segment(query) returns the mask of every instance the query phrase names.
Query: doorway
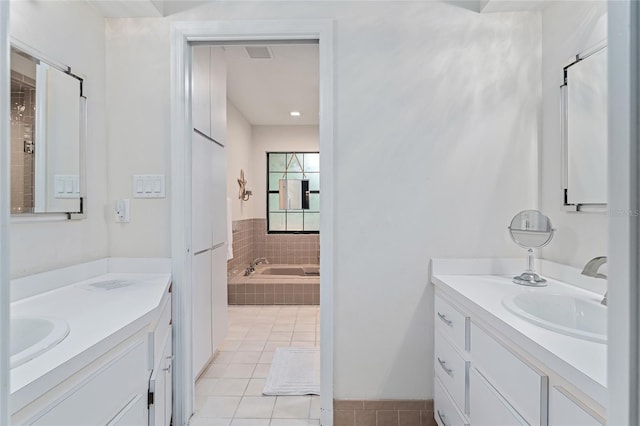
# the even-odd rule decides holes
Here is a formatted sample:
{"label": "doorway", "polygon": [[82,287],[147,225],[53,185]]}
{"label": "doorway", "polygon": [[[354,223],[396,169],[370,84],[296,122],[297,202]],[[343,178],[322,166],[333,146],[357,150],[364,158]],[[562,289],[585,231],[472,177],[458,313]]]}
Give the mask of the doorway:
{"label": "doorway", "polygon": [[[172,141],[171,145],[172,163],[172,247],[175,326],[174,327],[175,341],[174,352],[176,356],[175,383],[174,418],[179,424],[188,424],[195,404],[192,365],[192,312],[193,286],[191,218],[191,163],[192,153],[191,138],[191,99],[189,90],[192,61],[191,44],[197,42],[230,42],[241,43],[276,40],[317,40],[319,44],[320,102],[319,142],[323,175],[323,191],[321,200],[323,212],[320,222],[320,244],[324,247],[333,247],[333,80],[331,21],[244,21],[239,22],[217,22],[177,23],[172,26]],[[331,250],[325,250],[321,264],[320,281],[321,318],[320,325],[322,362],[321,367],[321,424],[332,425],[333,374],[333,314],[332,310],[333,290],[332,284],[333,268],[333,258]]]}

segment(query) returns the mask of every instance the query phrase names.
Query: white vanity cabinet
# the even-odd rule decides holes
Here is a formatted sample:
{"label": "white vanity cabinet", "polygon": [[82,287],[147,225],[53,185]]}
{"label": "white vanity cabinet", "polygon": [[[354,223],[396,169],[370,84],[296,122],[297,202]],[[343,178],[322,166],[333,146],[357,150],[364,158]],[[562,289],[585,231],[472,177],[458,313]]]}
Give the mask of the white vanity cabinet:
{"label": "white vanity cabinet", "polygon": [[590,405],[555,383],[568,383],[530,355],[516,346],[474,314],[466,311],[452,296],[443,294],[436,288],[434,316],[435,325],[434,352],[434,418],[440,426],[464,425],[479,426],[535,425],[540,426],[589,426],[605,425],[604,421]]}
{"label": "white vanity cabinet", "polygon": [[435,329],[434,362],[436,381],[435,388],[441,387],[443,392],[436,393],[434,415],[440,426],[466,424],[482,426],[505,425],[547,425],[547,377],[528,365],[506,348],[482,328],[475,319],[452,301],[436,293],[434,319],[436,324]]}
{"label": "white vanity cabinet", "polygon": [[[37,425],[41,426],[56,425],[74,426],[99,425],[139,426],[147,424],[169,426],[171,419],[171,366],[172,362],[171,329],[171,295],[168,291],[161,299],[156,314],[145,323],[141,318],[138,323],[129,325],[131,333],[105,352],[97,355],[84,367],[67,377],[63,377],[59,383],[13,414],[11,418],[11,425]],[[91,355],[82,354],[78,357],[91,359]]]}

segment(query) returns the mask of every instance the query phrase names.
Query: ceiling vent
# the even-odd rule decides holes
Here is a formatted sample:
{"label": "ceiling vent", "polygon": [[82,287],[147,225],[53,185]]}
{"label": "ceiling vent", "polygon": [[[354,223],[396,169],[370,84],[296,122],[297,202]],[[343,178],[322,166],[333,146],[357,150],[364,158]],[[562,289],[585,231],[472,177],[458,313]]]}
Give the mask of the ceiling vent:
{"label": "ceiling vent", "polygon": [[272,57],[271,52],[268,46],[247,46],[245,48],[250,58],[255,59],[271,59]]}

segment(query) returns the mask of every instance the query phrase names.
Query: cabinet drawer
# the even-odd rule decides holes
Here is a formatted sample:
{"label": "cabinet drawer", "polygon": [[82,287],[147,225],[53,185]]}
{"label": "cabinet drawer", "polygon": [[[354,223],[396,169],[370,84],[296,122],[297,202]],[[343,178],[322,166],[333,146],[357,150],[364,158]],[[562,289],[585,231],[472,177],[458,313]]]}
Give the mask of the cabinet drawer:
{"label": "cabinet drawer", "polygon": [[51,425],[80,426],[106,424],[117,416],[138,395],[145,395],[147,390],[146,349],[145,341],[141,339],[125,350],[109,363],[87,378],[83,384],[74,390],[29,424],[36,425]]}
{"label": "cabinet drawer", "polygon": [[469,423],[464,416],[458,409],[438,378],[436,378],[434,384],[434,417],[439,426],[469,426]]}
{"label": "cabinet drawer", "polygon": [[[507,396],[510,404],[530,423],[536,425],[547,425],[547,405],[548,377],[524,362],[473,322],[471,328],[471,345],[470,350],[475,367],[503,396]],[[471,390],[471,400],[475,396]]]}
{"label": "cabinet drawer", "polygon": [[469,373],[470,385],[470,417],[471,423],[475,426],[496,426],[529,425],[502,397],[475,368],[471,368]]}
{"label": "cabinet drawer", "polygon": [[572,396],[563,388],[554,386],[550,391],[549,398],[549,426],[600,426],[605,425],[606,421]]}
{"label": "cabinet drawer", "polygon": [[434,367],[436,375],[441,381],[443,385],[448,391],[459,408],[468,414],[467,391],[466,386],[469,362],[464,359],[454,348],[452,344],[439,332],[435,332],[435,351]]}
{"label": "cabinet drawer", "polygon": [[463,314],[442,298],[436,295],[435,299],[434,320],[437,329],[439,329],[452,340],[457,347],[461,350],[469,350],[469,328],[470,318]]}

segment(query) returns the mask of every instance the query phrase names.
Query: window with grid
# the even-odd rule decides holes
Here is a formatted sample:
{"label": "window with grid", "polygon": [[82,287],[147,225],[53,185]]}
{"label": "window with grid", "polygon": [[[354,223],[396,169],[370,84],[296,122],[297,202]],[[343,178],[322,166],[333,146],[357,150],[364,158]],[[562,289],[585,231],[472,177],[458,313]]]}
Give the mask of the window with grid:
{"label": "window with grid", "polygon": [[[269,233],[319,233],[319,220],[320,212],[319,207],[320,187],[319,152],[267,152],[267,229]],[[280,209],[280,202],[279,189],[281,180],[307,180],[309,187],[309,209]]]}

